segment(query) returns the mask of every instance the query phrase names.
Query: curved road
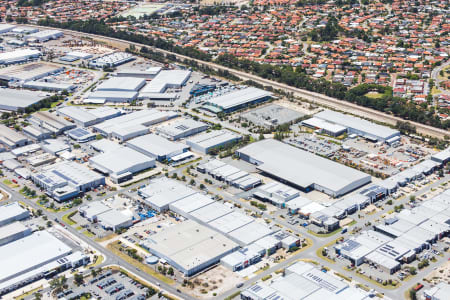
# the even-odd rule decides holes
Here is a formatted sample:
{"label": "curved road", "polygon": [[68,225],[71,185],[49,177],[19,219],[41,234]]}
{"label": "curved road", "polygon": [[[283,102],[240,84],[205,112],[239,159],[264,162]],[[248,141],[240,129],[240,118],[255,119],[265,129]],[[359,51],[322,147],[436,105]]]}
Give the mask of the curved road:
{"label": "curved road", "polygon": [[[364,107],[345,101],[330,97],[317,93],[289,86],[285,84],[262,78],[258,76],[219,65],[211,62],[207,62],[185,56],[165,50],[142,44],[93,34],[89,34],[76,31],[57,28],[59,30],[72,35],[86,37],[109,43],[118,48],[124,49],[132,44],[139,47],[146,47],[154,51],[175,56],[179,59],[186,59],[194,61],[201,65],[210,67],[216,70],[226,71],[244,80],[251,80],[264,85],[268,85],[278,89],[282,89],[292,93],[296,96],[303,98],[311,102],[326,106],[359,116],[394,125],[399,121],[405,121],[404,119],[387,114],[379,111]],[[449,135],[448,131],[423,124],[415,122],[409,121],[412,125],[414,125],[419,133],[439,138],[444,138],[444,136]],[[33,25],[29,25],[44,29],[56,29],[52,27]]]}

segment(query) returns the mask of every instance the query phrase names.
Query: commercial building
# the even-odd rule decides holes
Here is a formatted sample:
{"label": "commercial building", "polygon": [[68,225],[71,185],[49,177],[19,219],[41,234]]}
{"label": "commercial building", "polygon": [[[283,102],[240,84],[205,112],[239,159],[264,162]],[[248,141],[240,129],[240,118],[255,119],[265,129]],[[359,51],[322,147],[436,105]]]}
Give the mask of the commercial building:
{"label": "commercial building", "polygon": [[48,95],[44,93],[36,91],[19,90],[13,89],[5,88],[0,90],[0,110],[15,111],[24,111],[28,107],[39,102],[40,101],[48,97]]}
{"label": "commercial building", "polygon": [[96,91],[111,91],[115,92],[126,91],[137,91],[141,89],[145,84],[146,83],[145,79],[140,78],[128,77],[112,77],[102,82],[96,89]]}
{"label": "commercial building", "polygon": [[42,142],[41,147],[43,150],[53,155],[57,155],[62,152],[71,150],[71,146],[69,144],[62,140],[56,139],[47,139]]}
{"label": "commercial building", "polygon": [[272,234],[273,232],[269,227],[264,224],[257,222],[251,222],[247,224],[230,232],[227,233],[227,236],[234,240],[242,246],[250,245],[252,243],[263,238]]}
{"label": "commercial building", "polygon": [[221,259],[221,264],[230,269],[234,272],[234,271],[238,271],[258,262],[262,260],[261,259],[265,254],[265,249],[255,244],[253,244],[243,248],[242,248],[237,251],[231,253]]}
{"label": "commercial building", "polygon": [[315,117],[323,120],[330,123],[346,127],[349,134],[355,134],[370,140],[386,142],[390,144],[400,139],[400,133],[398,130],[392,129],[386,126],[379,125],[372,122],[348,115],[333,111],[329,110],[324,110],[324,111],[317,113]]}
{"label": "commercial building", "polygon": [[132,101],[136,99],[138,93],[134,91],[95,91],[89,93],[86,99],[84,99],[84,103],[89,103],[102,104],[106,102],[110,102],[127,103]]}
{"label": "commercial building", "polygon": [[18,63],[23,62],[30,60],[35,59],[41,56],[42,54],[39,50],[29,49],[19,49],[13,51],[0,53],[0,64],[4,64],[6,65]]}
{"label": "commercial building", "polygon": [[94,60],[89,61],[89,66],[96,68],[114,67],[131,61],[136,59],[135,58],[134,56],[128,53],[124,52],[113,52],[115,53],[108,54],[98,58],[92,59]]}
{"label": "commercial building", "polygon": [[286,275],[275,279],[269,283],[261,282],[256,283],[245,290],[241,294],[241,299],[246,300],[277,299],[303,299],[307,300],[330,299],[343,299],[362,300],[368,298],[367,293],[357,288],[349,286],[346,281],[339,277],[325,273],[308,263],[300,261],[288,267],[285,271]]}
{"label": "commercial building", "polygon": [[119,77],[132,77],[139,78],[152,79],[156,77],[162,69],[161,67],[150,67],[144,70],[143,70],[132,68],[128,68],[122,69],[116,72],[116,76]]}
{"label": "commercial building", "polygon": [[34,33],[28,34],[30,35],[25,36],[25,40],[35,42],[44,42],[62,37],[63,36],[63,32],[58,30],[42,30],[44,31],[39,31]]}
{"label": "commercial building", "polygon": [[53,162],[56,160],[56,157],[49,153],[43,153],[38,155],[26,158],[26,160],[31,166],[35,167]]}
{"label": "commercial building", "polygon": [[36,90],[49,91],[59,92],[66,91],[70,91],[75,90],[76,86],[70,83],[60,82],[55,82],[33,81],[29,81],[27,82],[22,84],[23,89],[24,88]]}
{"label": "commercial building", "polygon": [[57,113],[60,115],[70,119],[74,121],[78,126],[86,127],[103,122],[103,121],[120,116],[122,113],[120,110],[106,106],[101,107],[92,109],[75,107],[76,106],[65,106],[65,107],[58,109]]}
{"label": "commercial building", "polygon": [[234,90],[230,92],[208,100],[207,104],[202,107],[213,112],[220,112],[229,113],[249,106],[254,104],[261,103],[268,100],[272,97],[272,93],[268,92],[264,90],[252,87],[249,87],[237,90]]}
{"label": "commercial building", "polygon": [[347,132],[347,127],[339,125],[339,124],[332,123],[316,117],[315,117],[308,119],[301,122],[302,125],[319,131],[328,135],[336,137],[341,135],[346,132]]}
{"label": "commercial building", "polygon": [[85,205],[79,206],[78,210],[81,216],[85,217],[87,219],[91,222],[97,222],[98,220],[99,215],[111,210],[111,208],[100,201],[92,201]]}
{"label": "commercial building", "polygon": [[0,144],[2,144],[12,149],[26,145],[29,141],[27,137],[19,132],[16,131],[2,124],[0,124]]}
{"label": "commercial building", "polygon": [[23,208],[18,202],[13,202],[8,204],[2,205],[0,205],[0,226],[4,226],[10,223],[23,220],[29,217],[30,215],[29,211],[28,210]]}
{"label": "commercial building", "polygon": [[169,204],[180,200],[184,198],[192,195],[197,192],[177,181],[171,179],[165,178],[158,178],[153,180],[146,186],[138,190],[138,194],[143,197],[145,202],[153,208],[159,212],[163,212],[169,209]]}
{"label": "commercial building", "polygon": [[202,122],[196,121],[192,119],[181,119],[173,122],[173,123],[161,126],[156,128],[157,132],[163,136],[171,140],[176,140],[188,137],[190,136],[206,130],[209,126]]}
{"label": "commercial building", "polygon": [[76,128],[66,132],[67,136],[68,136],[72,139],[80,143],[85,143],[89,141],[94,140],[96,137],[96,135],[84,128]]}
{"label": "commercial building", "polygon": [[183,153],[189,149],[189,147],[183,144],[170,141],[158,135],[152,134],[148,134],[133,139],[127,142],[126,145],[131,148],[139,152],[155,159],[159,161],[170,161],[171,157],[175,156],[179,154]]}
{"label": "commercial building", "polygon": [[106,152],[90,158],[89,163],[91,167],[105,174],[108,174],[113,182],[118,183],[125,181],[131,178],[135,173],[155,167],[155,160],[139,152],[127,147],[123,147],[110,151]]}
{"label": "commercial building", "polygon": [[334,197],[339,197],[364,185],[371,182],[371,176],[364,173],[329,160],[278,141],[271,139],[267,139],[249,145],[236,151],[240,158],[250,163],[257,165],[257,168],[267,175],[303,191],[307,192],[314,189],[325,193]]}
{"label": "commercial building", "polygon": [[155,78],[151,81],[140,91],[139,98],[145,99],[146,98],[153,98],[158,97],[157,94],[163,94],[169,88],[181,88],[189,79],[192,71],[186,70],[163,70],[158,73]]}
{"label": "commercial building", "polygon": [[253,193],[254,197],[260,200],[269,202],[277,207],[284,208],[286,203],[291,200],[300,196],[300,192],[293,188],[278,182],[273,181],[273,182],[268,183],[258,187]]}
{"label": "commercial building", "polygon": [[70,161],[64,161],[50,166],[39,173],[33,173],[31,177],[32,181],[37,185],[45,189],[47,194],[59,202],[67,200],[76,196],[82,192],[85,192],[97,187],[105,184],[105,177],[93,171],[92,171],[82,164]]}
{"label": "commercial building", "polygon": [[192,150],[205,154],[210,153],[214,149],[219,149],[228,145],[238,142],[242,137],[239,135],[228,130],[213,130],[213,131],[198,135],[187,140],[186,144],[190,146]]}
{"label": "commercial building", "polygon": [[50,278],[59,272],[85,264],[90,260],[79,252],[73,253],[71,248],[47,231],[39,231],[30,235],[0,247],[0,264],[3,268],[0,268],[0,296],[42,278]]}
{"label": "commercial building", "polygon": [[213,199],[205,195],[198,193],[190,195],[169,204],[170,210],[186,218],[190,218],[190,213],[196,210],[206,206],[214,202]]}
{"label": "commercial building", "polygon": [[16,26],[17,25],[9,24],[0,24],[0,34],[3,34],[9,32],[15,28]]}
{"label": "commercial building", "polygon": [[231,232],[248,224],[254,221],[252,218],[244,214],[237,211],[234,211],[214,220],[208,223],[210,226],[219,231],[226,234]]}
{"label": "commercial building", "polygon": [[58,73],[64,70],[64,67],[59,66],[54,64],[42,62],[33,62],[33,63],[11,66],[4,68],[0,69],[0,79],[7,81],[12,82],[22,83],[35,80],[54,74]]}
{"label": "commercial building", "polygon": [[32,114],[28,120],[32,124],[39,128],[46,130],[56,135],[62,134],[62,133],[75,127],[75,125],[61,117],[47,111],[40,111]]}
{"label": "commercial building", "polygon": [[160,232],[150,236],[146,242],[140,244],[146,248],[153,254],[165,260],[171,265],[180,271],[186,276],[191,276],[219,262],[221,258],[234,251],[238,248],[238,244],[232,241],[221,234],[214,231],[191,220],[186,221],[166,228]]}
{"label": "commercial building", "polygon": [[80,59],[86,60],[92,58],[93,56],[92,54],[84,52],[78,51],[70,51],[72,52],[67,52],[64,56],[59,58],[60,60],[64,61],[73,62]]}
{"label": "commercial building", "polygon": [[270,104],[252,110],[248,112],[241,114],[241,118],[256,125],[263,126],[269,128],[285,124],[291,124],[295,122],[304,116],[304,114],[277,104]]}
{"label": "commercial building", "polygon": [[109,230],[115,231],[132,226],[132,216],[124,214],[124,213],[120,211],[115,209],[111,209],[111,210],[105,212],[98,215],[98,221],[102,226],[104,229]]}
{"label": "commercial building", "polygon": [[197,209],[191,212],[190,213],[190,218],[199,221],[199,222],[208,223],[226,215],[233,212],[234,211],[232,207],[221,203],[215,202]]}
{"label": "commercial building", "polygon": [[423,291],[423,294],[426,300],[443,300],[447,299],[450,293],[450,286],[448,283],[444,282],[439,282],[438,284]]}
{"label": "commercial building", "polygon": [[444,165],[450,161],[450,147],[446,149],[431,156],[431,160],[432,160],[441,164]]}
{"label": "commercial building", "polygon": [[0,247],[9,243],[10,243],[27,236],[31,234],[31,229],[19,222],[15,222],[4,226],[0,227]]}
{"label": "commercial building", "polygon": [[112,137],[116,132],[121,130],[121,128],[132,128],[135,126],[141,125],[147,127],[163,122],[176,117],[178,113],[170,111],[161,111],[153,109],[145,110],[136,111],[117,117],[94,126],[94,129],[106,137]]}

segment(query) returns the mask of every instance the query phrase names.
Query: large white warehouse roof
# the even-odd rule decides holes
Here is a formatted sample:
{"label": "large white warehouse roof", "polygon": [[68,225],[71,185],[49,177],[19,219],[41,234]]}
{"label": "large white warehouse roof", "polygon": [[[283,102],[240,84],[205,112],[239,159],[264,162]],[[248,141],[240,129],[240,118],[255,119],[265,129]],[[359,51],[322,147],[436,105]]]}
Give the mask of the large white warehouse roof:
{"label": "large white warehouse roof", "polygon": [[371,176],[359,171],[289,145],[282,142],[271,139],[267,139],[249,145],[237,151],[241,158],[249,160],[257,164],[259,169],[275,177],[286,181],[295,186],[305,190],[314,188],[325,192],[334,196],[339,196],[351,191],[371,181]]}

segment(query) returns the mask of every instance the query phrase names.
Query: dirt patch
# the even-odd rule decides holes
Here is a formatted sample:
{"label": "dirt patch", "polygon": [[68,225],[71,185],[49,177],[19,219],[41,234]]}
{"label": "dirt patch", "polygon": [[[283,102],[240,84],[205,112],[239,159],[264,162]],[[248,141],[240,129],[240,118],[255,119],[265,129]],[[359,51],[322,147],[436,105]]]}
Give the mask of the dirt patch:
{"label": "dirt patch", "polygon": [[179,289],[181,289],[184,292],[198,299],[203,299],[210,298],[213,296],[219,295],[236,286],[237,283],[243,282],[243,279],[238,275],[225,267],[219,264],[218,266],[188,280],[187,284]]}

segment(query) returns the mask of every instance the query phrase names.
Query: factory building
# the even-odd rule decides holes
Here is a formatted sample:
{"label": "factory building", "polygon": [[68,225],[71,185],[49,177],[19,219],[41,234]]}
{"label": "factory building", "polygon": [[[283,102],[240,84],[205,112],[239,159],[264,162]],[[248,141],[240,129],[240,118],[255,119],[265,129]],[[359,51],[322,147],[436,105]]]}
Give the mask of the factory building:
{"label": "factory building", "polygon": [[432,160],[441,164],[441,165],[445,165],[446,163],[450,162],[450,147],[442,151],[431,156],[431,160]]}
{"label": "factory building", "polygon": [[423,291],[424,298],[427,300],[443,300],[447,299],[450,293],[450,286],[448,283],[444,282],[440,282],[433,287],[431,287]]}
{"label": "factory building", "polygon": [[16,222],[0,227],[0,247],[9,243],[13,242],[17,240],[25,237],[31,234],[31,229],[19,222]]}
{"label": "factory building", "polygon": [[64,56],[59,58],[61,61],[72,62],[76,61],[80,59],[85,60],[89,59],[93,57],[93,55],[89,53],[78,51],[70,51],[72,52],[67,52]]}
{"label": "factory building", "polygon": [[35,59],[41,56],[42,54],[39,50],[29,49],[19,49],[13,51],[0,53],[0,64],[2,64],[6,65],[18,63],[25,62],[29,60]]}
{"label": "factory building", "polygon": [[10,223],[23,220],[29,217],[30,215],[29,211],[21,206],[18,202],[14,202],[4,205],[0,205],[0,226],[4,226]]}
{"label": "factory building", "polygon": [[0,34],[8,33],[9,32],[15,28],[16,28],[16,25],[10,24],[0,24]]}
{"label": "factory building", "polygon": [[267,139],[249,145],[237,151],[238,156],[242,159],[250,163],[257,165],[257,168],[265,174],[297,189],[307,192],[313,190],[317,190],[325,193],[333,197],[339,197],[364,185],[371,182],[371,176],[364,173],[329,160],[286,144],[282,142],[271,139]]}
{"label": "factory building", "polygon": [[57,114],[74,121],[78,126],[86,127],[100,123],[109,119],[117,117],[123,113],[120,110],[106,106],[92,109],[75,107],[76,106],[66,106],[57,110]]}
{"label": "factory building", "polygon": [[169,204],[169,209],[174,212],[186,218],[190,218],[190,213],[196,210],[211,204],[215,201],[208,196],[198,193],[190,195]]}
{"label": "factory building", "polygon": [[58,82],[53,82],[33,81],[29,81],[27,82],[22,84],[23,89],[24,88],[36,90],[49,91],[59,92],[66,91],[70,91],[75,90],[76,86],[70,83]]}
{"label": "factory building", "polygon": [[166,160],[169,161],[174,156],[178,155],[187,151],[189,147],[183,144],[170,141],[158,135],[152,134],[148,134],[133,139],[127,142],[126,145],[131,148],[139,152],[155,159],[161,162]]}
{"label": "factory building", "polygon": [[92,67],[96,68],[115,67],[120,65],[131,61],[136,59],[134,56],[128,53],[124,52],[115,52],[113,53],[104,55],[104,56],[89,61],[89,66]]}
{"label": "factory building", "polygon": [[181,183],[177,181],[166,178],[159,178],[153,180],[146,186],[138,190],[138,194],[143,197],[146,204],[147,204],[159,212],[163,212],[169,210],[169,204],[180,200],[197,193],[195,191]]}
{"label": "factory building", "polygon": [[191,276],[219,262],[221,258],[238,249],[239,245],[221,234],[214,231],[191,220],[186,221],[166,228],[160,232],[150,236],[147,241],[142,242],[141,246],[147,249],[153,254],[166,261],[181,272],[186,276]]}
{"label": "factory building", "polygon": [[41,92],[35,91],[19,90],[6,88],[2,88],[0,91],[0,110],[13,111],[25,111],[26,108],[50,96]]}
{"label": "factory building", "polygon": [[163,70],[158,73],[155,78],[151,81],[140,91],[139,98],[143,99],[150,98],[158,98],[160,94],[164,94],[167,89],[172,88],[180,88],[186,84],[189,79],[191,75],[191,71],[187,70]]}
{"label": "factory building", "polygon": [[138,93],[134,91],[95,91],[89,93],[86,99],[84,99],[84,103],[105,104],[103,103],[107,102],[128,103],[136,99],[137,99],[137,97]]}
{"label": "factory building", "polygon": [[146,83],[145,79],[130,77],[112,77],[101,83],[96,89],[96,91],[111,91],[115,92],[128,91],[139,91],[145,84]]}
{"label": "factory building", "polygon": [[64,67],[59,66],[54,64],[41,62],[34,62],[27,64],[10,66],[2,69],[0,69],[0,79],[7,81],[11,83],[15,83],[16,82],[20,84],[31,81],[40,79],[47,76],[58,73],[64,70]]}
{"label": "factory building", "polygon": [[187,140],[186,144],[190,146],[192,150],[196,151],[200,153],[206,154],[210,153],[214,149],[220,149],[221,147],[225,147],[231,144],[238,142],[242,137],[237,134],[227,130],[213,130],[213,131],[198,135]]}
{"label": "factory building", "polygon": [[140,70],[133,68],[127,68],[117,71],[116,74],[117,77],[132,77],[139,78],[152,79],[156,77],[162,69],[161,67],[150,67],[144,70]]}
{"label": "factory building", "polygon": [[97,136],[84,128],[76,128],[66,132],[67,136],[68,136],[72,139],[80,143],[85,143],[95,139],[96,137]]}
{"label": "factory building", "polygon": [[0,144],[2,144],[12,149],[26,145],[29,141],[27,137],[21,133],[14,130],[2,124],[0,124]]}
{"label": "factory building", "polygon": [[325,121],[329,123],[342,126],[347,128],[347,134],[355,134],[369,140],[376,141],[380,141],[392,144],[400,139],[400,133],[398,130],[392,129],[386,126],[379,125],[372,122],[348,115],[341,113],[329,110],[324,110],[324,111],[317,113],[314,117]]}
{"label": "factory building", "polygon": [[176,117],[178,113],[170,111],[161,111],[153,109],[148,110],[144,109],[145,110],[136,111],[117,117],[94,126],[95,131],[100,133],[106,137],[111,137],[114,135],[118,136],[116,132],[121,130],[121,128],[131,128],[135,127],[139,125],[147,127],[163,122]]}
{"label": "factory building", "polygon": [[301,122],[302,125],[319,131],[322,133],[335,137],[339,136],[347,132],[347,127],[342,126],[334,123],[332,123],[316,117],[315,117],[308,119]]}
{"label": "factory building", "polygon": [[274,181],[263,185],[257,188],[253,193],[253,197],[260,200],[268,202],[280,208],[284,208],[287,202],[291,200],[300,196],[300,192],[297,190],[281,183]]}
{"label": "factory building", "polygon": [[202,107],[215,113],[221,112],[228,113],[259,103],[270,100],[273,94],[264,90],[252,87],[248,87],[238,90],[234,90],[230,92],[208,100],[207,104]]}
{"label": "factory building", "polygon": [[89,263],[89,258],[79,252],[72,253],[72,249],[64,243],[47,231],[39,231],[30,235],[0,247],[0,264],[2,267],[0,270],[0,296],[43,278],[50,278],[60,272],[70,268],[74,268]]}
{"label": "factory building", "polygon": [[45,189],[47,194],[59,202],[61,202],[77,196],[82,192],[85,192],[97,187],[105,184],[105,177],[76,162],[68,161],[64,161],[50,166],[39,173],[33,173],[31,176],[32,181],[37,185]]}
{"label": "factory building", "polygon": [[176,140],[188,137],[203,131],[207,130],[209,126],[207,124],[191,119],[181,119],[173,122],[173,123],[161,126],[156,128],[156,131],[161,135],[171,140]]}
{"label": "factory building", "polygon": [[242,270],[243,269],[260,261],[265,254],[265,249],[255,244],[248,245],[250,246],[242,248],[237,251],[231,253],[221,259],[220,261],[222,265],[232,270],[233,272]]}
{"label": "factory building", "polygon": [[210,204],[197,209],[191,212],[190,213],[190,218],[195,220],[199,222],[208,223],[226,215],[233,212],[233,207],[220,203],[216,202],[214,202]]}
{"label": "factory building", "polygon": [[41,147],[43,150],[55,156],[62,152],[71,150],[71,148],[69,144],[61,140],[55,139],[47,139],[42,142]]}
{"label": "factory building", "polygon": [[42,30],[44,31],[40,31],[33,33],[30,34],[24,37],[26,41],[37,42],[45,42],[51,40],[57,39],[63,36],[63,32],[58,30]]}
{"label": "factory building", "polygon": [[133,222],[133,220],[131,216],[125,214],[118,210],[112,209],[103,213],[98,216],[98,220],[104,229],[109,230],[115,231],[132,226]]}
{"label": "factory building", "polygon": [[90,166],[104,174],[108,174],[113,182],[118,183],[125,181],[132,178],[133,174],[155,167],[155,160],[139,152],[127,147],[121,147],[114,150],[106,152],[90,158],[89,161]]}
{"label": "factory building", "polygon": [[280,299],[302,299],[306,300],[329,299],[343,299],[362,300],[368,298],[367,292],[351,286],[344,280],[339,277],[323,272],[311,264],[300,261],[288,267],[285,272],[287,274],[269,282],[258,282],[243,291],[240,296],[242,300]]}
{"label": "factory building", "polygon": [[58,135],[63,133],[68,130],[75,128],[76,126],[72,123],[66,120],[65,119],[47,111],[39,111],[32,114],[28,120],[32,124],[39,128],[41,128],[50,132],[53,134]]}

